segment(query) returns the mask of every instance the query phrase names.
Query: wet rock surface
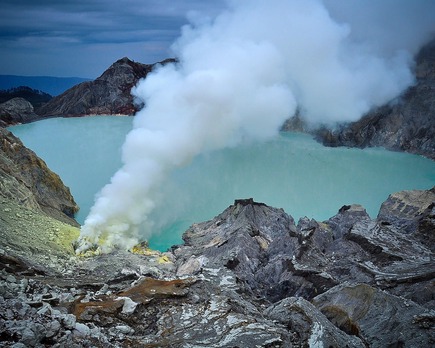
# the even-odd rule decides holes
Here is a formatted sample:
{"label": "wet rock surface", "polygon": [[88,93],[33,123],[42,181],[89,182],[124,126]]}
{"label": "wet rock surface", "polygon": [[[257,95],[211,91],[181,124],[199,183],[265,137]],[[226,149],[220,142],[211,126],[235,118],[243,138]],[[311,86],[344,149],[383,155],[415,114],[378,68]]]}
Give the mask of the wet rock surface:
{"label": "wet rock surface", "polygon": [[249,199],[237,201],[212,220],[191,226],[183,236],[184,244],[172,247],[167,253],[154,252],[142,255],[118,250],[112,253],[91,258],[76,258],[68,247],[49,263],[35,255],[27,258],[13,250],[13,246],[1,249],[0,298],[0,345],[6,347],[65,347],[347,347],[427,347],[435,344],[434,329],[435,318],[433,250],[429,241],[433,234],[433,209],[435,193],[435,189],[424,191],[406,191],[391,195],[381,207],[378,218],[372,220],[360,205],[343,206],[335,216],[323,222],[303,218],[297,223],[283,211]]}

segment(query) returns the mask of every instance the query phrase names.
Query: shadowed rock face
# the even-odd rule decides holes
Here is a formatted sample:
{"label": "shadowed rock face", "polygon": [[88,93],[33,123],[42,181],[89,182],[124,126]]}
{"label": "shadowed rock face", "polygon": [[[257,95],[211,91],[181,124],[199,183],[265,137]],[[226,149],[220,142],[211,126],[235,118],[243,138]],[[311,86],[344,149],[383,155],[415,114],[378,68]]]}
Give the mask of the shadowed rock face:
{"label": "shadowed rock face", "polygon": [[[363,147],[380,146],[391,150],[402,151],[423,155],[430,158],[435,159],[435,39],[424,47],[416,57],[416,84],[408,89],[398,100],[374,110],[355,122],[344,125],[333,131],[324,129],[317,132],[317,138],[327,146],[340,146]],[[289,128],[292,123],[288,123]]]}
{"label": "shadowed rock face", "polygon": [[20,140],[7,130],[0,127],[0,197],[13,201],[20,205],[32,210],[43,211],[56,219],[77,225],[74,219],[74,214],[78,211],[78,207],[73,198],[68,188],[64,185],[59,176],[51,171],[47,166],[44,161],[37,157],[35,153],[24,146]]}
{"label": "shadowed rock face", "polygon": [[[0,324],[1,339],[11,345],[16,342],[30,345],[118,347],[122,346],[143,347],[368,347],[428,347],[434,343],[434,275],[433,250],[428,240],[433,234],[433,208],[435,200],[435,189],[424,191],[406,191],[392,194],[381,207],[378,218],[372,220],[360,205],[344,205],[335,216],[323,222],[303,218],[297,223],[281,209],[276,209],[250,199],[238,200],[212,220],[194,225],[183,234],[184,244],[172,247],[167,253],[134,254],[118,250],[110,254],[87,259],[70,260],[61,275],[54,269],[38,267],[38,260],[21,262],[19,257],[10,258],[5,250],[1,259],[13,265],[0,272],[0,306],[5,314]],[[41,272],[26,273],[28,267]]]}
{"label": "shadowed rock face", "polygon": [[125,57],[113,63],[100,77],[93,81],[87,81],[79,84],[66,91],[62,94],[55,97],[42,107],[37,109],[36,112],[40,117],[59,116],[108,115],[116,114],[127,115],[132,115],[138,110],[139,106],[135,105],[131,90],[141,78],[145,78],[150,71],[156,66],[160,64],[164,64],[175,61],[171,58],[155,64],[140,64]]}

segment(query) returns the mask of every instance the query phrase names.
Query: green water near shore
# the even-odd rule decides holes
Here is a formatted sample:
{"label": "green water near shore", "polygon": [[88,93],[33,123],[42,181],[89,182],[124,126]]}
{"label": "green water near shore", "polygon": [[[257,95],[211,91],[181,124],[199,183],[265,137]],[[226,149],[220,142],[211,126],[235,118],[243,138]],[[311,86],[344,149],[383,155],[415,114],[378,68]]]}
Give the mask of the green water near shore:
{"label": "green water near shore", "polygon": [[[376,216],[381,203],[393,192],[410,189],[428,189],[435,185],[435,162],[420,156],[387,151],[379,148],[364,149],[328,148],[314,141],[310,136],[296,133],[284,133],[267,142],[247,144],[201,155],[186,167],[177,169],[159,189],[160,201],[150,218],[154,221],[154,233],[150,241],[151,247],[164,251],[172,245],[181,243],[181,235],[192,223],[208,220],[219,214],[236,199],[249,198],[283,209],[297,220],[304,216],[322,221],[334,215],[342,205],[355,203],[363,205],[372,217]],[[59,174],[74,196],[81,209],[76,218],[82,224],[93,203],[95,194],[106,184],[121,165],[121,147],[125,136],[132,126],[132,117],[99,116],[78,118],[56,118],[8,128],[43,159],[53,171]]]}

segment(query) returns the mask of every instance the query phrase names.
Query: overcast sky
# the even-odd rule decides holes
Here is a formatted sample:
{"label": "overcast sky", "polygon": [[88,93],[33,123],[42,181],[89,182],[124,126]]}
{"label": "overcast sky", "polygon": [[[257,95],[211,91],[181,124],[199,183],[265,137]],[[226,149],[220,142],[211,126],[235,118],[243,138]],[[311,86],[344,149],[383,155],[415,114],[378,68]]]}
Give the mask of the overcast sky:
{"label": "overcast sky", "polygon": [[215,15],[224,7],[224,0],[46,0],[1,0],[0,19],[0,74],[7,74],[36,76],[40,75],[55,76],[71,76],[96,78],[116,60],[125,56],[142,63],[153,63],[171,56],[169,48],[172,42],[179,36],[181,26],[187,23],[187,15],[198,13],[205,17]]}
{"label": "overcast sky", "polygon": [[[188,22],[188,17],[203,18],[214,17],[226,7],[226,0],[1,0],[0,15],[0,74],[64,76],[96,78],[116,60],[125,56],[142,63],[153,63],[173,55],[169,47],[180,34],[180,28]],[[413,46],[418,47],[422,44],[417,38],[425,38],[435,25],[435,0],[323,0],[332,16],[340,22],[350,23],[350,32],[354,39],[370,40],[374,46],[378,40],[378,49],[394,51],[404,46],[412,53]],[[236,3],[243,0],[228,0]]]}

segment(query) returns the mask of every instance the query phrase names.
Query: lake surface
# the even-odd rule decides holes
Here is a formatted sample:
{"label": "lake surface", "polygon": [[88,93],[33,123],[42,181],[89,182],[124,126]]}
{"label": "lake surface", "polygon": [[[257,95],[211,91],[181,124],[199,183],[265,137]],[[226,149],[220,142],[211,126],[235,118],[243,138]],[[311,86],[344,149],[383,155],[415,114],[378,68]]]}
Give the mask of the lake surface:
{"label": "lake surface", "polygon": [[[314,141],[310,136],[296,133],[283,133],[267,143],[255,143],[208,153],[200,156],[187,166],[176,170],[160,189],[160,202],[150,218],[154,221],[155,231],[149,245],[156,249],[165,250],[172,245],[182,243],[181,235],[192,223],[209,220],[220,213],[237,199],[251,197],[260,202],[283,209],[297,220],[304,216],[323,221],[335,215],[340,207],[346,204],[358,203],[364,206],[372,217],[376,216],[382,202],[393,192],[410,189],[428,189],[435,185],[435,162],[422,157],[403,153],[392,152],[377,148],[366,149],[328,148]],[[56,118],[8,128],[28,147],[37,153],[53,171],[59,174],[64,182],[70,189],[81,209],[76,219],[82,224],[94,201],[94,197],[121,165],[121,147],[125,136],[132,126],[133,117],[97,116],[78,118]]]}

